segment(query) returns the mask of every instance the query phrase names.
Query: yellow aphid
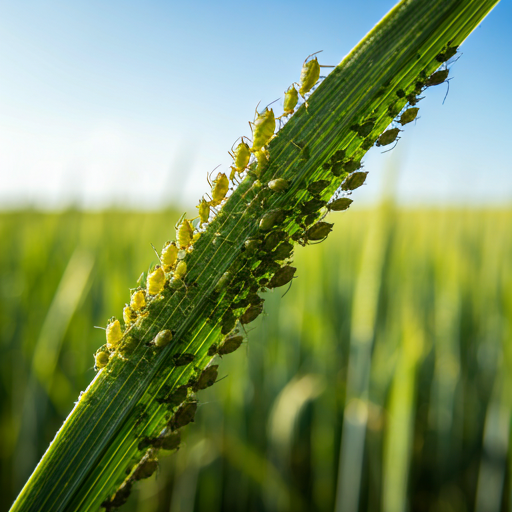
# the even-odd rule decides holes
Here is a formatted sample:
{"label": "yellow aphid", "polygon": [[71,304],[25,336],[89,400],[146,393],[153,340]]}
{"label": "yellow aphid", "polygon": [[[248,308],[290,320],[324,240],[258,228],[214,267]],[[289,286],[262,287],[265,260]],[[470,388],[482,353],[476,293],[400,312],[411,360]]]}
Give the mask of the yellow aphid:
{"label": "yellow aphid", "polygon": [[256,118],[254,122],[250,124],[253,131],[253,144],[251,150],[252,152],[256,152],[268,144],[272,137],[273,137],[276,125],[274,113],[272,109],[265,108],[264,112],[261,114],[256,113]]}
{"label": "yellow aphid", "polygon": [[143,290],[139,290],[132,294],[130,302],[130,306],[133,311],[138,311],[143,308],[146,304],[146,302],[145,295]]}
{"label": "yellow aphid", "polygon": [[211,183],[212,189],[212,200],[210,204],[211,206],[215,206],[220,204],[225,197],[229,189],[229,181],[226,174],[218,172],[216,179]]}
{"label": "yellow aphid", "polygon": [[187,248],[190,244],[192,240],[193,234],[193,228],[191,224],[187,219],[183,219],[183,220],[177,229],[177,240],[180,248]]}
{"label": "yellow aphid", "polygon": [[293,113],[296,106],[298,102],[298,92],[293,84],[285,93],[283,109],[283,116],[287,116]]}
{"label": "yellow aphid", "polygon": [[208,222],[210,213],[210,204],[203,198],[202,198],[197,206],[200,220],[201,221],[201,225]]}
{"label": "yellow aphid", "polygon": [[169,270],[173,267],[176,262],[178,253],[178,248],[174,242],[168,242],[164,247],[162,251],[160,261],[164,266],[165,270]]}
{"label": "yellow aphid", "polygon": [[123,310],[123,319],[126,325],[128,325],[136,321],[137,317],[137,313],[128,305],[126,305]]}
{"label": "yellow aphid", "polygon": [[187,266],[186,262],[182,260],[178,263],[174,272],[174,278],[182,279],[185,275],[187,270]]}
{"label": "yellow aphid", "polygon": [[108,352],[102,351],[95,353],[95,365],[96,369],[100,369],[104,367],[108,364],[109,359],[109,355]]}
{"label": "yellow aphid", "polygon": [[269,156],[267,152],[263,151],[256,151],[255,154],[257,161],[257,165],[256,170],[255,172],[258,177],[261,177],[263,173],[266,169],[268,166],[269,160]]}
{"label": "yellow aphid", "polygon": [[231,168],[232,170],[230,178],[232,181],[236,173],[241,174],[247,167],[249,163],[251,155],[250,149],[247,143],[243,141],[238,145],[233,154],[229,153],[233,158],[234,164]]}
{"label": "yellow aphid", "polygon": [[106,336],[107,346],[109,349],[113,349],[117,347],[121,340],[123,335],[121,327],[119,320],[112,318],[109,322],[106,329]]}
{"label": "yellow aphid", "polygon": [[202,233],[200,232],[196,232],[198,233],[195,233],[192,240],[194,244],[198,239],[199,239]]}
{"label": "yellow aphid", "polygon": [[317,82],[320,76],[320,66],[316,57],[309,61],[304,61],[301,73],[300,82],[300,86],[299,93],[303,96],[309,92]]}
{"label": "yellow aphid", "polygon": [[163,270],[160,266],[157,266],[153,272],[149,273],[147,280],[147,290],[150,295],[155,295],[160,293],[163,291],[165,283],[165,274]]}

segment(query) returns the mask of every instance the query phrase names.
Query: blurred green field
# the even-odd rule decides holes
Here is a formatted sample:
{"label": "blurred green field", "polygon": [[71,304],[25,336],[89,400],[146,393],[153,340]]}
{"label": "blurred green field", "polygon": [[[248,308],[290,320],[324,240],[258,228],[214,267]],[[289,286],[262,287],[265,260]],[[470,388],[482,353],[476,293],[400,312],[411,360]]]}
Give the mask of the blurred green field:
{"label": "blurred green field", "polygon": [[[139,484],[124,509],[128,512],[257,511],[488,512],[510,510],[512,486],[509,447],[512,395],[512,210],[409,210],[383,206],[331,215],[336,227],[326,242],[295,251],[298,277],[286,297],[282,288],[266,295],[265,314],[248,327],[248,342],[221,362],[220,375],[225,378],[198,396],[201,403],[195,423],[184,430],[184,443],[178,452],[163,459],[158,474]],[[78,397],[93,377],[93,351],[104,342],[104,331],[93,329],[121,311],[140,273],[156,260],[150,242],[158,248],[173,235],[178,212],[143,213],[120,211],[93,213],[70,211],[54,214],[27,211],[0,214],[0,477],[0,508],[7,510]]]}

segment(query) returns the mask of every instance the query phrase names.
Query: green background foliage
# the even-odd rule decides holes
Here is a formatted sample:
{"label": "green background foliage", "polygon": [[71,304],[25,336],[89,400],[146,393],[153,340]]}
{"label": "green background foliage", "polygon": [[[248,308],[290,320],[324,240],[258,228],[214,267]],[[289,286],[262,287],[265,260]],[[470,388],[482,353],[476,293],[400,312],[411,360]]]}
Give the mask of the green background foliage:
{"label": "green background foliage", "polygon": [[[508,449],[511,406],[511,350],[512,211],[506,210],[405,210],[386,203],[373,209],[330,214],[336,228],[325,243],[296,250],[297,279],[284,299],[282,288],[266,295],[265,314],[248,327],[248,342],[220,362],[220,382],[202,394],[195,423],[183,430],[184,442],[177,453],[162,458],[159,473],[136,485],[125,511],[305,510],[349,510],[353,499],[361,510],[411,510],[496,511],[510,507],[510,464]],[[173,235],[177,213],[169,210],[158,213],[111,211],[101,213],[65,212],[56,215],[29,211],[1,214],[0,291],[0,387],[1,510],[7,510],[76,400],[93,377],[93,353],[104,341],[104,333],[92,326],[104,326],[111,314],[119,315],[140,272],[154,260],[150,242],[158,248]]]}

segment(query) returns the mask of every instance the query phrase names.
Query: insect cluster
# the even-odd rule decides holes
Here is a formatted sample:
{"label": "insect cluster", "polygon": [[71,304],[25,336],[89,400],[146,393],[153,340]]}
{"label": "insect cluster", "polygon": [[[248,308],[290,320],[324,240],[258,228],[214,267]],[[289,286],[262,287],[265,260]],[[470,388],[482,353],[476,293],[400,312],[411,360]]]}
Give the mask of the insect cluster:
{"label": "insect cluster", "polygon": [[[124,325],[116,318],[109,319],[106,330],[106,343],[95,353],[95,366],[97,370],[105,368],[113,357],[124,358],[140,341],[130,334],[132,329],[150,315],[152,304],[158,303],[163,293],[188,292],[195,283],[187,281],[187,259],[195,244],[222,209],[227,200],[230,186],[235,187],[244,176],[250,176],[252,185],[243,196],[247,200],[245,213],[255,218],[256,226],[241,248],[241,255],[224,273],[217,277],[206,299],[215,307],[222,303],[224,308],[214,320],[220,327],[221,340],[210,343],[206,357],[224,356],[238,350],[245,338],[240,332],[263,312],[263,292],[291,284],[297,269],[291,265],[295,243],[305,245],[323,241],[332,230],[333,224],[323,220],[329,212],[347,210],[353,201],[347,195],[364,184],[368,173],[361,170],[361,159],[347,153],[345,149],[337,149],[322,166],[324,174],[329,173],[330,179],[317,179],[308,183],[294,206],[286,208],[268,207],[270,200],[293,189],[293,181],[281,177],[264,180],[263,175],[270,162],[268,146],[276,131],[276,121],[294,115],[301,96],[306,110],[308,95],[320,79],[320,66],[314,54],[304,61],[299,84],[292,84],[285,93],[283,114],[277,118],[271,108],[266,107],[262,113],[256,112],[254,122],[250,123],[253,140],[243,136],[229,154],[234,159],[228,175],[220,171],[212,181],[208,176],[211,193],[197,204],[198,216],[193,219],[180,218],[176,226],[176,240],[167,242],[159,255],[159,264],[152,268],[131,293],[130,300],[123,310]],[[165,427],[157,437],[142,436],[138,445],[145,453],[115,494],[102,504],[108,510],[119,507],[127,500],[134,482],[152,475],[159,466],[156,457],[158,450],[175,450],[180,444],[180,428],[193,421],[197,408],[195,393],[214,384],[218,374],[218,367],[211,358],[204,369],[195,367],[187,384],[174,389],[166,389],[155,401],[168,408],[170,414]],[[394,104],[387,110],[394,123],[403,127],[417,118],[419,108],[415,106],[421,99],[420,95],[426,88],[446,82],[449,70],[445,67],[428,76],[421,73],[410,92],[398,90],[396,94],[400,100],[406,97],[407,105],[396,113]],[[371,136],[377,123],[373,118],[351,127],[364,140],[361,146],[365,151],[374,146],[387,146],[397,141],[401,129],[394,125],[377,137]],[[157,352],[175,346],[173,329],[164,328],[145,344]],[[172,355],[173,367],[191,365],[197,356],[185,352]],[[442,65],[455,55],[457,47],[448,47],[435,58]],[[307,143],[293,143],[304,162],[310,158]],[[333,196],[333,182],[340,185]]]}

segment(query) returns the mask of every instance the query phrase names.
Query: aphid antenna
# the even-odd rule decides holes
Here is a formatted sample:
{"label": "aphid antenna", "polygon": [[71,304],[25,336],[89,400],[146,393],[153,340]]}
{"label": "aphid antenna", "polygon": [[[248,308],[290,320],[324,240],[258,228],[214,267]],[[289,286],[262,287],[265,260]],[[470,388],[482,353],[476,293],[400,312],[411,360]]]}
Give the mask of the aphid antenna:
{"label": "aphid antenna", "polygon": [[179,219],[175,225],[175,229],[178,229],[178,227],[184,219],[186,215],[186,212],[184,212]]}
{"label": "aphid antenna", "polygon": [[225,376],[221,378],[216,380],[215,383],[216,384],[221,381],[227,378],[228,376],[229,375],[225,375]]}
{"label": "aphid antenna", "polygon": [[268,104],[265,108],[266,109],[268,109],[269,106],[275,103],[281,99],[282,98],[277,98],[277,99]]}
{"label": "aphid antenna", "polygon": [[106,330],[106,329],[105,327],[97,326],[93,326],[94,328],[99,329]]}
{"label": "aphid antenna", "polygon": [[399,140],[400,140],[400,138],[399,136],[396,140],[396,141],[393,147],[385,151],[380,152],[383,154],[393,150],[396,146],[397,145]]}
{"label": "aphid antenna", "polygon": [[159,255],[155,247],[151,242],[150,244],[156,255],[161,265],[162,265],[162,263]]}
{"label": "aphid antenna", "polygon": [[308,60],[308,59],[322,52],[323,52],[323,50],[319,50],[321,51],[318,51],[309,55],[304,61],[304,65]]}
{"label": "aphid antenna", "polygon": [[207,173],[207,180],[210,186],[213,186],[210,180],[211,176],[215,170],[219,168],[222,165],[220,164],[214,168],[210,173]]}
{"label": "aphid antenna", "polygon": [[290,282],[289,286],[285,293],[283,294],[281,298],[285,298],[284,297],[290,290],[292,286],[293,280],[297,277],[293,277],[291,281]]}
{"label": "aphid antenna", "polygon": [[449,84],[450,86],[449,81],[453,78],[450,78],[445,81],[447,84],[447,90],[444,98],[442,103],[444,106],[444,104],[449,92]]}

